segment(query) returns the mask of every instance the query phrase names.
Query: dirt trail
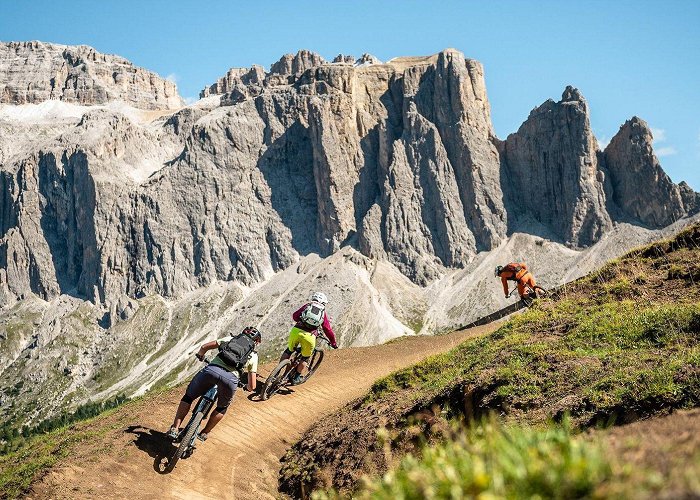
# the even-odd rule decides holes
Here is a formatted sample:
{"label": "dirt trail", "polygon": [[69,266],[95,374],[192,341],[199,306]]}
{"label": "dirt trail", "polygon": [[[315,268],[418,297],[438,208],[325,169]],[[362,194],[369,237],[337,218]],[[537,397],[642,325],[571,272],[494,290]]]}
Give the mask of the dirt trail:
{"label": "dirt trail", "polygon": [[[467,338],[484,334],[496,329],[497,323],[436,337],[428,336],[407,337],[395,342],[375,347],[342,349],[328,353],[318,373],[308,382],[291,394],[280,394],[265,402],[247,399],[248,393],[239,391],[226,417],[190,459],[180,461],[172,474],[157,473],[153,465],[171,445],[162,436],[169,424],[183,389],[178,389],[142,402],[128,405],[100,425],[109,427],[107,434],[90,443],[81,444],[75,452],[34,486],[30,498],[175,498],[190,499],[223,498],[250,499],[277,498],[277,479],[280,466],[279,459],[312,423],[365,393],[375,380],[398,369],[412,364],[429,355],[448,350]],[[261,367],[261,373],[266,375],[272,366]]]}

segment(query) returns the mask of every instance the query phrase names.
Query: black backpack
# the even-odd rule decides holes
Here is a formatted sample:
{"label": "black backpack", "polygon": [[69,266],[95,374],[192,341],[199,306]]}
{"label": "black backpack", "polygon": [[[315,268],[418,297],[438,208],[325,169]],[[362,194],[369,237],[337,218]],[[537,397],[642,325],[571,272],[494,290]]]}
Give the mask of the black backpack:
{"label": "black backpack", "polygon": [[255,342],[248,335],[240,334],[231,339],[231,340],[219,346],[219,356],[226,364],[239,370],[243,369],[243,368],[249,359],[255,348]]}

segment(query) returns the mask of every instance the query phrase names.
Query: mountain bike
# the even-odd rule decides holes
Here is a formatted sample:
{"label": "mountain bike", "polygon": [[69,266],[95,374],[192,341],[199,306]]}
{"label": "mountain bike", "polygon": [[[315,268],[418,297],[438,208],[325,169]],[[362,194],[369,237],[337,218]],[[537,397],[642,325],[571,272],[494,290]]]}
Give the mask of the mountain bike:
{"label": "mountain bike", "polygon": [[[525,306],[530,307],[536,298],[546,297],[548,294],[547,290],[538,285],[531,287],[529,285],[525,285],[525,295],[521,299]],[[512,290],[511,290],[507,297],[511,297],[517,290],[517,286]]]}
{"label": "mountain bike", "polygon": [[[292,379],[296,374],[297,367],[302,360],[301,351],[301,346],[297,346],[289,358],[281,361],[267,378],[262,390],[260,396],[263,401],[267,400],[285,386],[291,385]],[[324,357],[324,351],[318,340],[330,346],[330,342],[325,335],[318,333],[316,345],[309,360],[306,373],[302,375],[300,385],[304,383],[316,372]]]}
{"label": "mountain bike", "polygon": [[202,421],[206,418],[213,407],[218,394],[218,387],[215,385],[200,397],[192,412],[192,415],[188,423],[179,434],[175,442],[179,441],[179,445],[175,452],[168,460],[166,471],[172,471],[180,458],[186,459],[192,455],[196,447],[195,442]]}

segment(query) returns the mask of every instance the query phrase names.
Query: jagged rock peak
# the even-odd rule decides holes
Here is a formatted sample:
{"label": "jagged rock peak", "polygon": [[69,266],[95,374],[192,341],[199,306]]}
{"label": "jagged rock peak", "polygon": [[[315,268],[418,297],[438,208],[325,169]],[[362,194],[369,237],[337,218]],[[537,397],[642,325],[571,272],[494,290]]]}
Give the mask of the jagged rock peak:
{"label": "jagged rock peak", "polygon": [[218,79],[215,83],[204,89],[200,93],[200,98],[227,93],[232,91],[238,85],[251,85],[262,84],[266,76],[264,68],[258,65],[254,65],[249,68],[231,68],[225,75]]}
{"label": "jagged rock peak", "polygon": [[345,55],[341,53],[342,54],[339,54],[334,58],[332,62],[335,63],[339,63],[354,64],[355,61],[355,57],[351,55]]}
{"label": "jagged rock peak", "polygon": [[573,117],[579,115],[589,121],[589,114],[586,100],[580,91],[576,88],[569,85],[564,89],[560,102],[550,98],[540,105],[534,108],[530,113],[527,121],[522,124],[524,125],[530,120],[543,113],[550,113],[554,111],[566,109],[568,106],[572,108]]}
{"label": "jagged rock peak", "polygon": [[130,61],[115,55],[103,54],[88,46],[70,46],[34,41],[24,42],[0,42],[0,103],[18,104],[37,103],[52,99],[88,105],[104,104],[110,101],[121,100],[139,109],[172,109],[182,107],[183,103],[175,83],[163,78],[152,72],[135,66]]}
{"label": "jagged rock peak", "polygon": [[355,66],[362,66],[378,64],[382,64],[382,61],[372,55],[368,53],[364,53],[357,61],[354,62]]}
{"label": "jagged rock peak", "polygon": [[650,227],[660,228],[670,224],[684,216],[697,210],[699,197],[686,185],[675,185],[662,168],[653,151],[653,137],[651,129],[645,121],[635,116],[624,123],[604,151],[605,163],[610,175],[613,189],[613,199],[620,209],[628,216]]}
{"label": "jagged rock peak", "polygon": [[308,69],[321,65],[326,63],[325,59],[318,54],[308,50],[303,49],[298,51],[296,55],[286,54],[280,58],[280,60],[272,65],[270,71],[271,74],[277,74],[285,76],[298,76]]}
{"label": "jagged rock peak", "polygon": [[[525,214],[552,231],[555,237],[574,247],[585,247],[599,240],[603,233],[613,225],[605,204],[605,174],[598,168],[597,145],[591,130],[586,101],[578,90],[570,86],[563,91],[561,102],[548,100],[533,110],[515,134],[509,135],[503,146],[502,160],[505,167],[509,204],[515,213]],[[522,196],[523,186],[528,186],[529,196]]]}
{"label": "jagged rock peak", "polygon": [[651,128],[646,121],[634,115],[633,117],[623,123],[615,137],[626,138],[643,148],[647,148],[651,149],[653,141],[653,134]]}
{"label": "jagged rock peak", "polygon": [[584,97],[578,89],[570,85],[566,87],[562,95],[561,103],[576,101],[577,102],[586,102]]}

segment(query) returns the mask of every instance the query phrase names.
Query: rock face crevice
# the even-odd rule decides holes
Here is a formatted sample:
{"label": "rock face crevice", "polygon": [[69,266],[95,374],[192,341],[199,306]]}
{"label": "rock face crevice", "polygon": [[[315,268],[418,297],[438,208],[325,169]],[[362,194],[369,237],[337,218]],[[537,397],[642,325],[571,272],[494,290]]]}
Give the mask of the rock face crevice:
{"label": "rock face crevice", "polygon": [[[533,111],[517,132],[500,142],[494,135],[482,66],[452,48],[431,57],[398,58],[384,64],[367,54],[357,61],[344,57],[331,64],[308,50],[284,56],[266,72],[260,67],[231,70],[201,94],[212,99],[158,120],[142,122],[113,110],[90,108],[79,117],[58,123],[0,121],[1,136],[18,138],[3,151],[0,173],[0,262],[4,271],[3,296],[17,299],[34,293],[47,300],[67,292],[110,307],[111,318],[127,316],[131,299],[156,294],[172,298],[221,280],[253,286],[312,252],[327,256],[350,244],[370,258],[388,261],[417,284],[426,285],[449,269],[467,266],[478,253],[496,248],[510,232],[523,229],[578,248],[594,244],[618,220],[632,220],[651,227],[664,226],[699,208],[698,195],[685,185],[672,184],[653,155],[649,130],[637,119],[627,123],[603,153],[591,132],[587,103],[578,90],[568,86],[559,102],[547,101]],[[128,63],[84,47],[59,49],[47,44],[2,44],[3,53],[26,59],[34,71],[17,72],[15,58],[0,67],[5,89],[26,88],[37,90],[13,99],[15,103],[52,98],[42,90],[44,74],[35,68],[78,67],[90,81],[57,98],[93,104],[130,95],[135,107],[152,108],[174,104],[161,98],[173,89],[153,77],[145,88]],[[135,86],[100,87],[98,78],[112,63],[130,72]],[[655,203],[644,203],[643,192],[652,193]]]}

